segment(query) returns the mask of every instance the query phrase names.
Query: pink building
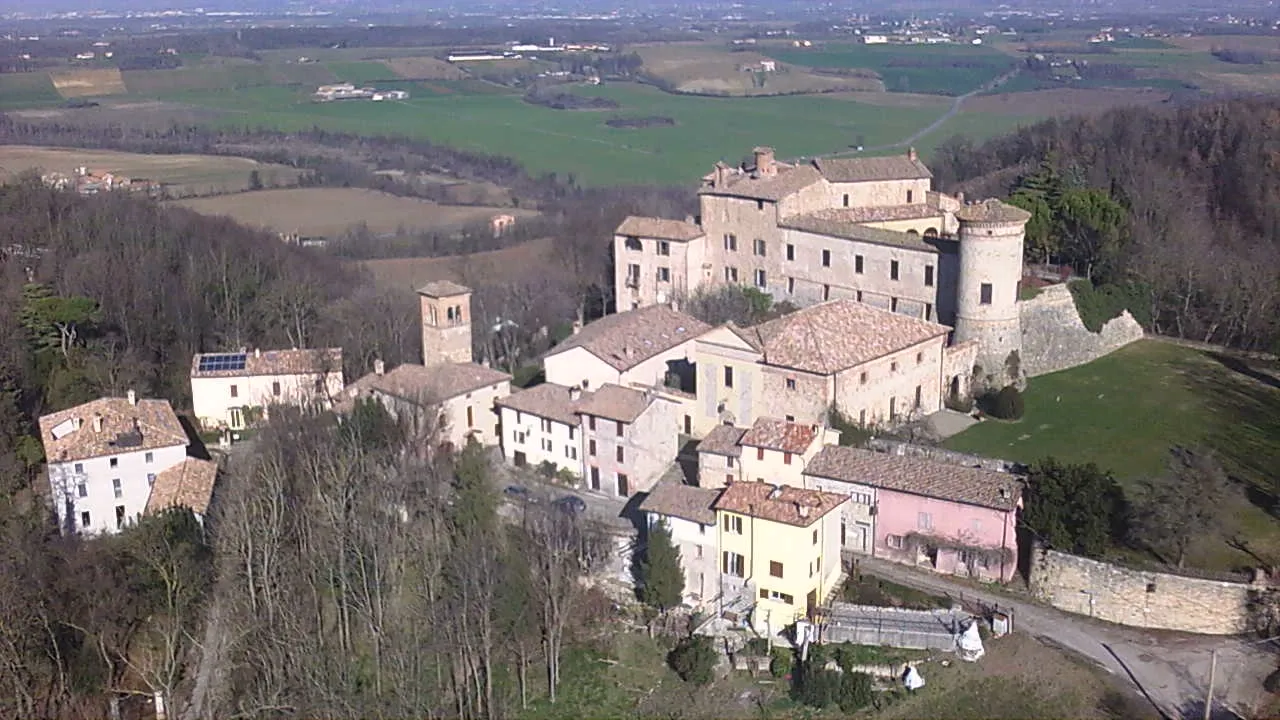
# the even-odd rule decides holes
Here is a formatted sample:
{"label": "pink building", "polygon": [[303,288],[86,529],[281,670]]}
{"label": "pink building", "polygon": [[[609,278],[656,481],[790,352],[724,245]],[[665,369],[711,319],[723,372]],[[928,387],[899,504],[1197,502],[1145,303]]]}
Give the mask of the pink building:
{"label": "pink building", "polygon": [[825,447],[805,468],[806,484],[830,491],[847,486],[851,499],[869,504],[870,534],[869,553],[874,556],[984,580],[1011,581],[1017,570],[1016,517],[1021,504],[1022,481],[1014,475],[917,457],[892,455],[847,447]]}

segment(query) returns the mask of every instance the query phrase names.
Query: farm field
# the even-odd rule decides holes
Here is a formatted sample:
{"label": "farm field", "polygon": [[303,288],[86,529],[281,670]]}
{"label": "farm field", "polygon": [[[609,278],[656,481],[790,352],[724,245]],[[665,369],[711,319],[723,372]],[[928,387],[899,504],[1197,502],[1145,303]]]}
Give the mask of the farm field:
{"label": "farm field", "polygon": [[113,68],[99,69],[69,70],[50,72],[50,78],[57,92],[64,98],[73,98],[124,94],[126,89],[120,70]]}
{"label": "farm field", "polygon": [[133,177],[144,177],[169,185],[170,192],[175,195],[238,192],[247,188],[250,173],[256,170],[264,184],[288,184],[296,181],[298,171],[281,165],[265,164],[247,158],[204,155],[154,155],[110,151],[7,145],[0,145],[0,167],[7,171],[0,176],[8,178],[33,169],[70,174],[78,167],[83,166]]}
{"label": "farm field", "polygon": [[[1030,380],[1026,395],[1026,416],[1019,422],[986,421],[946,441],[947,448],[1027,462],[1051,455],[1068,462],[1092,462],[1115,473],[1121,484],[1131,491],[1142,481],[1165,473],[1168,448],[1175,444],[1200,445],[1213,449],[1225,467],[1245,485],[1235,509],[1250,551],[1270,563],[1280,559],[1280,524],[1264,507],[1280,488],[1274,471],[1280,464],[1280,375],[1274,367],[1233,367],[1203,351],[1154,340],[1144,340],[1086,365]],[[1187,565],[1214,570],[1253,566],[1260,561],[1216,537],[1206,537],[1193,547]]]}
{"label": "farm field", "polygon": [[642,59],[644,72],[665,82],[678,92],[739,96],[759,96],[803,92],[823,92],[835,89],[852,90],[883,91],[882,83],[873,78],[826,76],[816,74],[802,67],[780,66],[773,72],[751,72],[743,69],[758,66],[769,57],[755,52],[727,52],[722,45],[710,43],[671,43],[636,47],[636,51]]}
{"label": "farm field", "polygon": [[[347,102],[318,105],[307,101],[305,91],[282,88],[250,88],[235,92],[190,92],[169,94],[165,99],[224,111],[223,125],[303,130],[315,126],[368,134],[404,134],[467,149],[514,157],[535,173],[572,174],[581,184],[693,183],[718,160],[736,161],[757,144],[775,145],[780,157],[808,156],[858,144],[870,146],[895,142],[932,122],[940,114],[934,109],[876,106],[824,95],[750,98],[711,98],[668,94],[648,86],[620,83],[575,90],[584,95],[607,97],[619,103],[619,110],[608,112],[565,111],[530,105],[516,95],[436,94],[417,93],[408,101],[392,103]],[[671,117],[675,126],[631,129],[611,128],[604,123],[611,117]]]}
{"label": "farm field", "polygon": [[930,93],[957,96],[976,89],[1013,68],[1016,60],[1004,53],[989,47],[953,44],[943,45],[867,45],[848,43],[831,43],[814,48],[762,47],[760,51],[777,60],[791,65],[814,68],[846,69],[859,68],[873,71],[879,74],[886,90],[892,92]]}
{"label": "farm field", "polygon": [[1170,92],[1148,88],[1136,88],[1128,90],[1112,89],[1085,89],[1070,87],[1066,88],[985,94],[968,99],[963,106],[962,115],[972,113],[993,116],[1041,118],[1074,114],[1101,112],[1120,106],[1135,106],[1161,104],[1169,100]]}
{"label": "farm field", "polygon": [[294,232],[309,236],[334,236],[362,223],[375,233],[393,233],[400,229],[413,230],[452,228],[471,223],[486,221],[495,214],[504,213],[528,217],[533,212],[502,208],[445,205],[368,190],[341,188],[294,188],[249,192],[211,197],[171,201],[175,204],[209,215],[226,215],[244,224],[282,232]]}
{"label": "farm field", "polygon": [[415,289],[429,282],[440,280],[449,280],[463,284],[474,284],[479,277],[491,282],[513,281],[536,274],[550,275],[564,272],[564,265],[554,262],[552,239],[544,238],[504,249],[444,257],[396,258],[369,260],[360,263],[380,286],[393,289]]}
{"label": "farm field", "polygon": [[0,73],[0,110],[9,110],[25,108],[56,107],[64,102],[47,73]]}

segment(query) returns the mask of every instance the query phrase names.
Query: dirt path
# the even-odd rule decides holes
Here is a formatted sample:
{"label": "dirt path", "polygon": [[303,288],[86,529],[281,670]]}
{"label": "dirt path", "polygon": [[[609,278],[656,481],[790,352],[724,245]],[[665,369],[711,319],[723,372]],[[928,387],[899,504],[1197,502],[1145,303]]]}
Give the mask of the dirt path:
{"label": "dirt path", "polygon": [[1260,698],[1262,678],[1274,668],[1274,659],[1258,648],[1241,639],[1145,631],[1095,621],[1000,593],[986,591],[946,577],[873,558],[859,558],[860,566],[866,571],[916,589],[999,605],[1013,610],[1015,629],[1028,633],[1086,657],[1110,673],[1129,681],[1167,718],[1202,717],[1212,653],[1216,648],[1218,656],[1213,718],[1232,718],[1247,714]]}

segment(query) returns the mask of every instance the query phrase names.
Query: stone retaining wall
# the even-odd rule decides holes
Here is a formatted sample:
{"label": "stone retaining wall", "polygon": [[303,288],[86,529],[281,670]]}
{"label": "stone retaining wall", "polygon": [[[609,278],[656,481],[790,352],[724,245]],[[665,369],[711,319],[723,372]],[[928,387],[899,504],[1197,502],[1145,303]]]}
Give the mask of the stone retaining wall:
{"label": "stone retaining wall", "polygon": [[1144,337],[1144,330],[1127,311],[1106,323],[1099,333],[1089,332],[1080,318],[1070,291],[1065,283],[1044,287],[1036,297],[1019,303],[1022,332],[1021,369],[1027,376],[1032,377],[1085,364]]}
{"label": "stone retaining wall", "polygon": [[1032,594],[1042,601],[1066,611],[1129,626],[1215,635],[1229,635],[1247,632],[1250,628],[1248,604],[1252,592],[1263,589],[1266,585],[1204,579],[1163,573],[1135,570],[1052,550],[1036,549],[1032,553],[1029,583]]}

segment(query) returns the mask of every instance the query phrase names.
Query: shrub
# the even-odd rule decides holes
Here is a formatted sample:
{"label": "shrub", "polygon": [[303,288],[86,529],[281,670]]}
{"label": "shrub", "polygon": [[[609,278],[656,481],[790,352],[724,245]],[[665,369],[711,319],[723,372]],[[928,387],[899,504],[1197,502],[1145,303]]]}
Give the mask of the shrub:
{"label": "shrub", "polygon": [[1151,327],[1150,307],[1145,286],[1136,283],[1093,285],[1086,279],[1070,281],[1068,286],[1072,294],[1077,311],[1083,323],[1090,332],[1100,332],[1104,324],[1128,310],[1137,322],[1145,328]]}
{"label": "shrub", "polygon": [[1006,420],[1017,420],[1023,417],[1025,409],[1024,400],[1020,391],[1015,386],[1007,386],[998,392],[987,396],[985,404],[985,410],[994,417]]}
{"label": "shrub", "polygon": [[700,685],[708,685],[714,678],[714,669],[718,660],[718,655],[712,644],[712,638],[705,636],[694,636],[681,640],[668,656],[668,661],[673,670],[685,681]]}
{"label": "shrub", "polygon": [[814,708],[827,708],[839,703],[841,694],[842,674],[836,671],[825,669],[811,659],[801,666],[795,676],[792,688],[792,698],[796,701]]}
{"label": "shrub", "polygon": [[864,447],[872,435],[871,429],[854,422],[833,405],[828,411],[828,426],[840,432],[839,442],[840,446],[857,447]]}
{"label": "shrub", "polygon": [[841,679],[838,701],[841,712],[852,713],[870,704],[873,699],[873,689],[871,677],[867,673],[855,672],[845,672]]}
{"label": "shrub", "polygon": [[947,408],[954,411],[964,413],[968,413],[972,411],[974,404],[974,400],[970,397],[957,395],[957,394],[948,392],[944,402]]}
{"label": "shrub", "polygon": [[769,644],[767,638],[751,638],[746,642],[745,647],[746,653],[755,656],[764,656],[769,654]]}
{"label": "shrub", "polygon": [[770,669],[771,675],[776,678],[782,678],[792,672],[794,664],[794,656],[792,651],[783,647],[778,647],[773,649],[771,656]]}

